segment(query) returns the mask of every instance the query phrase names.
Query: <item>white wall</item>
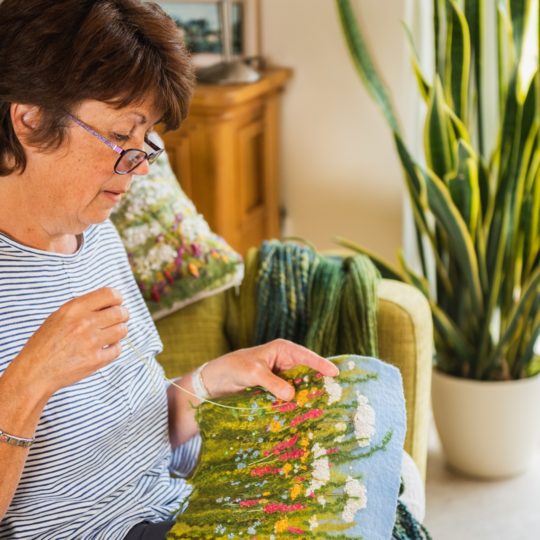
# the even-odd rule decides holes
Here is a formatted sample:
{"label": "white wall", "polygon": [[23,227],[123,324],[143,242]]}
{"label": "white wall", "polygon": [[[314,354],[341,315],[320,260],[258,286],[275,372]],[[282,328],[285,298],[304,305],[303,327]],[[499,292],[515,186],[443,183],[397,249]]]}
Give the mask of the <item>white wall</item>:
{"label": "white wall", "polygon": [[[282,201],[287,211],[286,234],[302,236],[321,248],[336,247],[331,238],[337,235],[346,236],[393,262],[401,244],[403,183],[400,167],[389,130],[381,114],[365,91],[354,69],[343,39],[334,0],[261,0],[262,52],[272,63],[293,68],[294,76],[283,96]],[[413,83],[410,73],[405,37],[400,21],[405,19],[405,0],[357,0],[356,4],[373,53],[386,81],[390,86],[400,118],[405,123]]]}

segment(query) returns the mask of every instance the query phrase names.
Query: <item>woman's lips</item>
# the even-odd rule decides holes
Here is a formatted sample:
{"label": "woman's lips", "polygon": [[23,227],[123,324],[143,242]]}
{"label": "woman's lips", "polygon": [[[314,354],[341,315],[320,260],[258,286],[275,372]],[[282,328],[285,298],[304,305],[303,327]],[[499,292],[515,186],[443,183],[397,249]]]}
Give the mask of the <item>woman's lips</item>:
{"label": "woman's lips", "polygon": [[123,191],[119,192],[113,191],[102,191],[103,195],[107,197],[110,200],[115,203],[119,202],[121,200],[122,196],[125,192]]}

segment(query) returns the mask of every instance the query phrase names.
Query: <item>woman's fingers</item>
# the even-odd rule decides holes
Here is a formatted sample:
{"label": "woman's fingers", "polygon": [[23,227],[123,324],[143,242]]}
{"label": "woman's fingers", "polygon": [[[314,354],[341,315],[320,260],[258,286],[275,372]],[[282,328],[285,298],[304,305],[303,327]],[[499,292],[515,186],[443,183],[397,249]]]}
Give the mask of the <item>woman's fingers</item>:
{"label": "woman's fingers", "polygon": [[270,342],[268,346],[275,348],[275,367],[281,370],[285,370],[297,365],[304,365],[317,371],[326,376],[337,376],[340,370],[330,361],[326,359],[306,348],[289,341],[280,339]]}
{"label": "woman's fingers", "polygon": [[99,343],[102,347],[109,346],[115,344],[123,339],[127,336],[128,332],[128,325],[124,323],[120,323],[100,331],[99,334]]}
{"label": "woman's fingers", "polygon": [[265,388],[280,400],[289,401],[294,397],[295,393],[294,387],[281,378],[267,369],[265,370],[261,370],[257,384]]}
{"label": "woman's fingers", "polygon": [[100,329],[104,329],[121,323],[126,323],[129,319],[129,311],[125,307],[121,306],[113,306],[106,308],[99,311],[95,314],[97,324],[98,324]]}

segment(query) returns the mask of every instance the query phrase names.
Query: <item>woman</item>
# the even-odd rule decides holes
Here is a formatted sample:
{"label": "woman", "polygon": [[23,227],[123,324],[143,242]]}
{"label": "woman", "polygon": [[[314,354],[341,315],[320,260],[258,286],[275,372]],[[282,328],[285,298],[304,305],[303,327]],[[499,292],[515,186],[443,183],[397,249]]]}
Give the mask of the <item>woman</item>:
{"label": "woman", "polygon": [[193,408],[206,395],[218,397],[261,384],[280,399],[292,399],[295,390],[273,373],[302,362],[326,375],[337,375],[336,366],[302,347],[282,341],[228,354],[207,364],[202,371],[184,377],[176,383],[192,394],[155,382],[156,356],[161,350],[160,340],[133,278],[121,243],[108,218],[113,207],[129,188],[133,175],[145,175],[159,151],[150,134],[158,122],[175,129],[186,115],[193,81],[191,66],[175,25],[157,5],[129,0],[3,0],[0,9],[0,538],[94,538],[109,539],[162,537],[171,525],[172,514],[185,502],[190,489],[181,478],[169,476],[172,468],[185,475],[195,463],[200,444]]}

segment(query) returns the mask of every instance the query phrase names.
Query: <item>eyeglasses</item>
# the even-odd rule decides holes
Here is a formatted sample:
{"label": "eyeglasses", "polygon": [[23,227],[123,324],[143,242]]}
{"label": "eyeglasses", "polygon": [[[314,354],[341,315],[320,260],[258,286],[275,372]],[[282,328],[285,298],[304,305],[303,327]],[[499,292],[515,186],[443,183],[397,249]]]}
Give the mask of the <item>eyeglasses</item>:
{"label": "eyeglasses", "polygon": [[146,135],[144,140],[146,145],[153,151],[149,152],[139,149],[124,149],[109,140],[96,131],[83,121],[71,114],[67,113],[70,119],[78,125],[97,138],[105,144],[119,155],[119,157],[114,166],[114,173],[121,175],[128,174],[137,168],[146,159],[150,165],[162,154],[163,150],[153,142]]}

